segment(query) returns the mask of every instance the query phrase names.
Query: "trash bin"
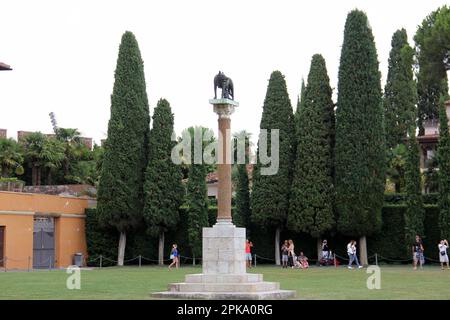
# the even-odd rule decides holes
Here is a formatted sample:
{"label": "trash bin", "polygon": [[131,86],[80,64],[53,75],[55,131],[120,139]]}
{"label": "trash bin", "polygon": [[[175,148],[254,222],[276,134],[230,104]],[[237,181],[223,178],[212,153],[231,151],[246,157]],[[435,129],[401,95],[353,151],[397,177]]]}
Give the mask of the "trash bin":
{"label": "trash bin", "polygon": [[75,253],[74,256],[73,260],[73,264],[79,267],[82,267],[83,261],[83,254],[81,253]]}

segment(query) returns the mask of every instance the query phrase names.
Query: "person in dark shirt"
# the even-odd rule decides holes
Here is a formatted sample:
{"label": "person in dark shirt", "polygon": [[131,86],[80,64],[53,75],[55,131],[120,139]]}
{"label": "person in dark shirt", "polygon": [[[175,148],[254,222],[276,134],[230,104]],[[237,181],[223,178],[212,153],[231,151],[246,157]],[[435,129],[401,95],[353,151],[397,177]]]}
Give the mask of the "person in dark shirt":
{"label": "person in dark shirt", "polygon": [[282,263],[282,268],[287,268],[288,266],[288,249],[289,247],[288,242],[286,239],[281,247]]}
{"label": "person in dark shirt", "polygon": [[415,241],[412,246],[413,256],[413,261],[414,271],[415,269],[416,271],[418,262],[419,262],[420,266],[420,268],[423,268],[424,260],[424,254],[423,256],[424,249],[422,241],[419,235],[416,235],[415,240]]}

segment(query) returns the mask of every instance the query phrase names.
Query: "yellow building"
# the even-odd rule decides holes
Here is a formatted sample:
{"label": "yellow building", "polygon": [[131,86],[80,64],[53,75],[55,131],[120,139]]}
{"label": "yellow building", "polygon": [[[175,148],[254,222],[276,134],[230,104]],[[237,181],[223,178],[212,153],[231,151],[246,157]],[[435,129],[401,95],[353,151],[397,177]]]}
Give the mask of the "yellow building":
{"label": "yellow building", "polygon": [[90,199],[85,199],[50,195],[15,192],[0,192],[0,268],[14,269],[47,268],[62,268],[73,264],[74,254],[81,253],[86,258],[85,217],[85,209],[89,207]]}

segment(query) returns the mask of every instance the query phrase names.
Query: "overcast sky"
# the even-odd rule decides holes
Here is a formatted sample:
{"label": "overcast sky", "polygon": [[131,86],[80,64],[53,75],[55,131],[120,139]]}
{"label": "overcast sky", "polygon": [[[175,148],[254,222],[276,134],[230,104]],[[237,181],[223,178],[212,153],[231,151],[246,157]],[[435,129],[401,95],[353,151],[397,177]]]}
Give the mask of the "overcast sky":
{"label": "overcast sky", "polygon": [[241,105],[232,117],[232,131],[247,130],[257,139],[263,103],[270,73],[278,69],[285,75],[292,104],[295,109],[302,77],[307,78],[311,58],[313,54],[320,53],[325,57],[332,88],[337,88],[337,76],[345,21],[348,11],[358,8],[366,12],[375,37],[384,88],[391,37],[396,30],[403,27],[407,30],[410,44],[417,27],[427,14],[448,2],[444,0],[401,1],[385,0],[296,1],[278,0],[274,1],[212,0],[120,1],[0,0],[0,61],[11,65],[14,71],[0,73],[0,128],[8,129],[8,136],[16,138],[16,130],[52,132],[49,112],[55,112],[59,126],[78,128],[84,136],[91,137],[98,143],[105,137],[110,113],[110,95],[112,91],[119,44],[123,31],[130,30],[136,35],[144,62],[148,96],[152,115],[158,100],[163,97],[169,101],[175,116],[175,128],[178,135],[187,126],[200,125],[216,130],[217,118],[208,102],[213,96],[213,77],[220,69],[234,81],[236,99]]}

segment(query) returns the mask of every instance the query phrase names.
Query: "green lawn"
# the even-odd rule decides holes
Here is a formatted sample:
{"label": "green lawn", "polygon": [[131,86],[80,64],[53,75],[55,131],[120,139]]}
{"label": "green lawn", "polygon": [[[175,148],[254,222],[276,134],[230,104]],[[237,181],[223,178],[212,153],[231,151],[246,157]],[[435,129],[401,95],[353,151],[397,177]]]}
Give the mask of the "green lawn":
{"label": "green lawn", "polygon": [[[297,290],[298,299],[445,299],[450,300],[450,270],[442,270],[437,266],[427,266],[422,270],[413,271],[411,267],[401,266],[381,266],[381,290],[367,290],[366,281],[370,275],[366,273],[366,269],[356,270],[349,270],[343,267],[338,268],[328,267],[313,267],[308,270],[288,269],[283,269],[271,266],[260,266],[250,271],[263,274],[266,281],[280,281],[282,289],[288,289]],[[63,271],[5,272],[0,272],[0,299],[150,299],[149,293],[157,291],[165,291],[169,282],[183,282],[185,273],[201,273],[201,268],[185,267],[178,270],[156,267],[110,267],[101,269],[83,270],[81,274],[81,290],[67,290],[66,285],[67,274]]]}

